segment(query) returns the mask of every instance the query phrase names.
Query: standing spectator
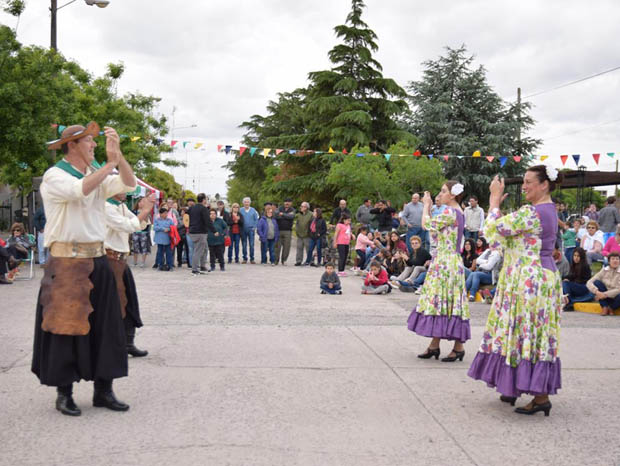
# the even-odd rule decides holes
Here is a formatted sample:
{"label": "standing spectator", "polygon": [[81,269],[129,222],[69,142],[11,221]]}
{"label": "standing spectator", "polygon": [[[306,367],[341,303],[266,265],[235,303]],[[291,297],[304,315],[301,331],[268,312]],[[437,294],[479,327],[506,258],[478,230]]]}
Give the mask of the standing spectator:
{"label": "standing spectator", "polygon": [[581,241],[581,247],[586,251],[587,261],[591,265],[593,261],[602,261],[604,258],[602,254],[602,250],[604,245],[603,233],[598,228],[598,223],[595,221],[589,220],[586,227],[587,232],[583,237]]}
{"label": "standing spectator", "polygon": [[195,201],[191,198],[187,200],[188,206],[181,208],[181,214],[182,222],[185,228],[186,233],[185,240],[185,252],[186,260],[188,268],[191,268],[191,261],[193,254],[194,246],[193,248],[193,243],[189,234],[190,221],[189,210],[191,209],[190,202],[192,206],[195,205]]}
{"label": "standing spectator", "polygon": [[202,273],[207,273],[208,270],[206,266],[207,256],[207,233],[212,233],[216,236],[220,235],[215,229],[210,218],[210,210],[207,206],[207,197],[203,192],[197,195],[197,203],[189,210],[190,222],[189,235],[192,241],[194,248],[193,256],[191,260],[192,270],[192,274],[196,276]]}
{"label": "standing spectator", "polygon": [[284,205],[279,207],[276,212],[275,217],[278,224],[279,232],[279,239],[276,245],[275,254],[275,262],[276,266],[281,260],[282,265],[286,265],[290,250],[292,238],[292,230],[296,212],[292,205],[292,200],[288,198],[284,200]]}
{"label": "standing spectator", "polygon": [[309,210],[309,203],[305,201],[301,203],[300,210],[296,217],[295,229],[297,238],[296,255],[296,259],[295,266],[301,266],[304,259],[304,249],[307,255],[310,244],[309,227],[312,220],[312,214]]}
{"label": "standing spectator", "polygon": [[254,246],[255,240],[255,234],[259,218],[260,218],[258,212],[250,205],[252,200],[248,197],[243,198],[243,207],[240,211],[240,213],[243,218],[243,227],[241,237],[243,256],[243,264],[247,264],[248,260],[248,242],[249,244],[249,258],[251,264],[255,264]]}
{"label": "standing spectator", "polygon": [[478,198],[475,196],[470,196],[469,202],[469,206],[465,208],[464,212],[465,220],[465,230],[464,234],[465,238],[473,238],[475,242],[482,232],[484,224],[484,211],[478,204]]}
{"label": "standing spectator", "polygon": [[207,239],[209,251],[210,267],[210,271],[215,271],[216,258],[219,263],[221,271],[225,271],[224,251],[225,247],[225,240],[228,230],[228,225],[222,217],[218,217],[216,210],[210,210],[210,220],[213,226],[214,232],[209,232]]}
{"label": "standing spectator", "polygon": [[232,211],[230,215],[230,223],[229,223],[231,243],[228,250],[228,261],[229,265],[232,261],[233,253],[233,247],[234,249],[235,259],[235,263],[239,263],[239,245],[240,241],[241,233],[243,229],[243,218],[240,213],[240,207],[238,203],[233,203],[232,207]]}
{"label": "standing spectator", "polygon": [[370,210],[372,209],[371,205],[371,201],[368,199],[364,199],[363,204],[359,206],[356,212],[356,221],[362,225],[369,226],[371,221],[371,217]]}
{"label": "standing spectator", "polygon": [[[133,261],[133,266],[138,266],[138,260],[141,255],[140,267],[144,269],[147,255],[151,253],[151,236],[150,234],[152,225],[150,218],[146,220],[146,225],[144,229],[140,231],[132,233]],[[132,212],[137,216],[140,211],[139,209],[140,203],[143,198],[138,198],[134,204]]]}
{"label": "standing spectator", "polygon": [[43,267],[46,262],[48,250],[44,246],[44,231],[46,222],[46,218],[43,204],[37,209],[37,210],[34,216],[34,226],[37,233],[38,258],[40,266]]}
{"label": "standing spectator", "polygon": [[342,198],[339,202],[339,206],[335,209],[331,217],[330,221],[330,225],[336,225],[338,221],[339,221],[343,214],[347,214],[351,219],[351,213],[347,207],[347,201],[343,199]]}
{"label": "standing spectator", "polygon": [[392,230],[392,215],[395,211],[395,209],[387,206],[387,202],[384,200],[379,200],[374,208],[369,213],[377,215],[378,225],[378,230],[381,232],[388,232]]}
{"label": "standing spectator", "polygon": [[359,230],[356,240],[355,248],[356,254],[356,264],[352,270],[357,271],[364,268],[366,261],[366,248],[369,247],[374,248],[374,242],[367,236],[368,232],[368,226],[363,225]]}
{"label": "standing spectator", "polygon": [[425,240],[427,231],[422,228],[422,222],[423,206],[420,201],[420,197],[418,193],[414,193],[411,198],[411,202],[405,205],[402,214],[402,219],[405,223],[407,227],[406,242],[409,254],[412,252],[410,240],[411,236],[417,236],[421,238],[427,250],[428,246]]}
{"label": "standing spectator", "polygon": [[365,279],[364,284],[362,287],[362,294],[384,294],[389,293],[391,289],[388,283],[388,275],[386,270],[377,261],[373,261],[370,266],[370,270]]}
{"label": "standing spectator", "polygon": [[157,251],[156,262],[153,268],[157,268],[161,271],[173,271],[173,251],[170,246],[170,230],[173,225],[173,220],[168,217],[168,211],[166,207],[161,207],[159,211],[159,217],[154,221],[155,243],[157,246]]}
{"label": "standing spectator", "polygon": [[615,196],[609,196],[606,201],[607,205],[599,212],[598,219],[599,227],[604,235],[604,245],[609,238],[613,237],[617,226],[620,222],[620,214],[616,206],[615,207],[616,200]]}
{"label": "standing spectator", "polygon": [[329,294],[333,295],[335,294],[342,295],[341,287],[341,283],[338,274],[334,270],[334,264],[330,262],[325,265],[325,271],[321,278],[320,282],[321,294]]}
{"label": "standing spectator", "polygon": [[[321,264],[322,250],[322,238],[328,229],[325,221],[322,217],[322,209],[316,207],[314,210],[312,219],[309,225],[309,231],[310,243],[307,257],[305,265],[318,266]],[[313,254],[315,247],[317,247],[317,264],[314,263]]]}
{"label": "standing spectator", "polygon": [[565,224],[566,228],[563,229],[562,235],[562,239],[564,247],[564,253],[569,263],[572,263],[573,252],[577,245],[577,232],[580,227],[580,220],[576,219],[573,222],[574,228],[570,228]]}
{"label": "standing spectator", "polygon": [[345,268],[349,253],[349,249],[352,235],[351,228],[351,219],[349,215],[343,214],[340,219],[335,231],[333,243],[333,247],[338,250],[338,276],[346,276]]}
{"label": "standing spectator", "polygon": [[275,250],[275,244],[278,240],[279,235],[279,231],[277,222],[273,216],[273,209],[272,205],[267,205],[263,216],[259,220],[257,226],[257,231],[261,245],[261,264],[267,265],[267,252],[269,252],[269,259],[273,267],[276,265]]}
{"label": "standing spectator", "polygon": [[597,208],[595,204],[590,204],[590,205],[583,214],[588,217],[588,221],[594,221],[598,222],[599,218],[599,212],[597,212]]}
{"label": "standing spectator", "polygon": [[562,222],[566,223],[568,219],[568,213],[566,209],[566,205],[564,202],[560,201],[557,205],[557,209],[558,219]]}
{"label": "standing spectator", "polygon": [[600,315],[613,315],[613,312],[620,307],[620,254],[613,252],[609,254],[609,265],[605,267],[587,282],[587,286],[590,292],[594,294],[594,299],[599,302],[602,309]]}
{"label": "standing spectator", "polygon": [[168,218],[172,221],[174,226],[177,226],[179,222],[180,218],[179,213],[177,209],[175,201],[171,198],[169,198],[166,202],[166,207],[168,211]]}
{"label": "standing spectator", "polygon": [[573,311],[573,302],[584,302],[591,301],[594,296],[588,289],[586,285],[591,276],[591,269],[587,262],[586,254],[584,248],[576,247],[573,253],[572,262],[568,276],[562,282],[564,296],[566,300],[564,311]]}
{"label": "standing spectator", "polygon": [[225,204],[222,200],[218,200],[216,204],[217,206],[217,217],[222,218],[228,226],[230,223],[230,212],[226,211]]}
{"label": "standing spectator", "polygon": [[187,229],[183,221],[183,208],[179,214],[177,226],[177,232],[179,236],[179,241],[176,246],[177,258],[177,264],[179,268],[182,268],[183,262],[183,253],[186,248]]}

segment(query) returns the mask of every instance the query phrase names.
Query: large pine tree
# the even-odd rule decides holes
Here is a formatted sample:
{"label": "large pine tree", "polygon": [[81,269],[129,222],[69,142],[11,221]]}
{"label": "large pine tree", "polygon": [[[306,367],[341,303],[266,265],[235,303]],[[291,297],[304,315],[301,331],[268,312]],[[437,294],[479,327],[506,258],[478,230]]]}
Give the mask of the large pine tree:
{"label": "large pine tree", "polygon": [[[444,174],[447,178],[458,179],[464,183],[467,194],[475,194],[484,202],[488,194],[488,186],[493,176],[499,173],[503,176],[517,176],[523,174],[534,149],[540,144],[540,140],[523,136],[534,123],[529,113],[530,105],[505,102],[488,84],[484,67],[472,68],[473,56],[468,55],[465,45],[457,49],[447,48],[446,55],[424,63],[425,68],[422,79],[409,85],[410,99],[413,111],[409,119],[410,130],[419,137],[420,149],[423,153],[460,155],[464,158],[451,157],[444,165]],[[485,156],[495,156],[495,160],[491,163],[483,158],[471,158],[473,152],[478,150]],[[509,156],[507,163],[500,169],[499,156]],[[521,162],[515,162],[511,156],[522,156]]]}

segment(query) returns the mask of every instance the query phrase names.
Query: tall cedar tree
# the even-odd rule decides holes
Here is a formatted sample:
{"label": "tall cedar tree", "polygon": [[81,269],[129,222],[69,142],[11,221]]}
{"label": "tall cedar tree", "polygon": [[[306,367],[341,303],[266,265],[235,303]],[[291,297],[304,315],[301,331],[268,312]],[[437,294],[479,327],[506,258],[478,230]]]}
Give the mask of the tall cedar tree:
{"label": "tall cedar tree", "polygon": [[[336,36],[344,41],[329,52],[330,61],[336,66],[330,70],[309,73],[310,86],[292,92],[279,94],[278,102],[270,102],[267,116],[254,115],[240,126],[248,129],[243,142],[250,146],[289,149],[303,149],[325,151],[332,147],[339,152],[345,149],[350,150],[355,146],[370,146],[372,150],[384,151],[393,143],[404,141],[414,144],[416,139],[409,133],[399,128],[397,121],[407,109],[406,93],[394,80],[383,77],[381,65],[371,55],[378,50],[376,35],[361,18],[364,5],[363,0],[352,0],[352,9],[347,17],[346,24],[335,27]],[[343,155],[319,155],[303,151],[293,155],[285,151],[276,159],[245,155],[228,165],[233,174],[229,184],[229,199],[240,196],[243,185],[249,194],[260,200],[267,200],[265,196],[287,196],[310,201],[328,207],[334,202],[338,187],[329,184],[326,179],[332,164],[342,162]]]}
{"label": "tall cedar tree", "polygon": [[[413,111],[408,119],[410,130],[419,137],[419,149],[426,154],[441,154],[464,155],[461,159],[452,156],[444,165],[444,174],[447,179],[456,179],[462,182],[468,195],[476,195],[484,204],[488,195],[488,185],[495,174],[509,177],[522,175],[531,159],[531,152],[542,142],[538,139],[523,136],[535,122],[529,114],[530,103],[521,104],[505,102],[488,84],[484,67],[472,68],[473,56],[469,56],[464,45],[457,49],[447,48],[446,55],[424,63],[425,68],[422,79],[409,85],[410,101]],[[509,156],[504,168],[500,168],[499,156]],[[471,158],[472,154],[477,150],[481,151],[483,158]],[[513,160],[514,155],[524,156],[518,163]],[[487,162],[485,156],[495,156],[494,162]],[[519,143],[519,127],[522,135]]]}

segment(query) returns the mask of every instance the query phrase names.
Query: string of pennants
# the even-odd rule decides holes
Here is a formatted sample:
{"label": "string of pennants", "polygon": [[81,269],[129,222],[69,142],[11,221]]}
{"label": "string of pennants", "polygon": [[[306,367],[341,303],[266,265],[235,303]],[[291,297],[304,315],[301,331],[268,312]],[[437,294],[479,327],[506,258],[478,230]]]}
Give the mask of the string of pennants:
{"label": "string of pennants", "polygon": [[[245,153],[252,157],[257,153],[265,158],[278,156],[283,152],[287,152],[291,155],[300,156],[330,154],[334,154],[341,153],[345,155],[353,155],[358,157],[373,156],[377,156],[381,155],[389,161],[391,157],[395,156],[402,157],[425,157],[428,159],[435,159],[447,161],[451,158],[485,158],[489,163],[497,159],[502,167],[505,165],[509,158],[513,158],[514,162],[518,163],[522,160],[522,156],[482,156],[481,151],[477,150],[470,156],[446,154],[423,154],[418,150],[410,154],[392,154],[386,153],[382,154],[377,152],[367,153],[350,153],[345,149],[340,152],[335,151],[331,146],[328,151],[323,151],[284,149],[261,148],[240,146],[239,149],[235,149],[230,145],[217,145],[218,152],[223,152],[227,154],[232,154],[237,156],[241,156]],[[601,155],[600,153],[593,153],[592,158],[598,166]],[[581,158],[581,154],[573,154],[572,158],[577,166]],[[533,156],[542,162],[548,159],[550,155],[541,155],[539,156]],[[559,155],[563,165],[565,165],[568,159],[569,155]],[[606,157],[614,158],[615,152],[607,152]]]}

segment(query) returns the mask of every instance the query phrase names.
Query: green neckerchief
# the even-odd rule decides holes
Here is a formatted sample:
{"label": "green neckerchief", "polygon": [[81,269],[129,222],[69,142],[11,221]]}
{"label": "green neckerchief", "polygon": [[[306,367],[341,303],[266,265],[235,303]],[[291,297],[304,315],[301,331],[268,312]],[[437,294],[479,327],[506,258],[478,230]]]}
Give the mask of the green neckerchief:
{"label": "green neckerchief", "polygon": [[107,198],[107,202],[113,205],[118,206],[122,203],[121,202],[113,198],[109,198],[108,200]]}
{"label": "green neckerchief", "polygon": [[[61,169],[73,176],[79,179],[83,179],[85,175],[76,169],[68,162],[64,158],[54,165]],[[102,167],[95,159],[91,165],[92,170],[96,170]]]}

